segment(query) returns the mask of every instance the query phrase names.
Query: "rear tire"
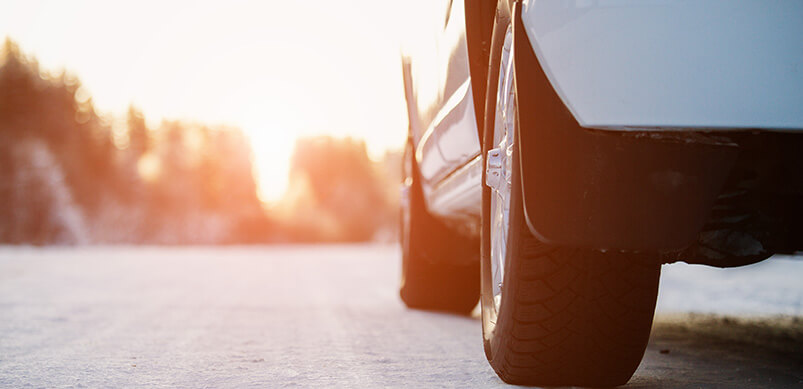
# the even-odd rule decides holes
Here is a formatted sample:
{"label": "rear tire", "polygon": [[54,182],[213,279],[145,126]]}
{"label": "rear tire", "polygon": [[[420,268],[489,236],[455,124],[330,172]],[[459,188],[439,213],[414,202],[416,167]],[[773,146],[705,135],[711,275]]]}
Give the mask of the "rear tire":
{"label": "rear tire", "polygon": [[[500,309],[493,319],[494,323],[487,323],[486,305],[494,303],[486,298],[491,289],[485,282],[483,286],[483,325],[486,355],[492,367],[505,382],[515,384],[549,386],[613,386],[625,384],[636,370],[642,358],[649,336],[657,293],[660,265],[653,259],[639,255],[622,253],[603,253],[598,251],[555,247],[541,243],[531,235],[519,208],[516,219],[511,227],[507,266]],[[483,281],[491,276],[484,274]]]}
{"label": "rear tire", "polygon": [[400,294],[402,300],[409,308],[452,312],[462,314],[469,314],[478,303],[480,291],[479,241],[461,235],[451,230],[439,220],[427,213],[418,170],[409,145],[405,153],[405,168],[401,215],[402,271]]}
{"label": "rear tire", "polygon": [[550,386],[614,386],[626,383],[640,364],[649,336],[658,289],[660,262],[647,255],[552,246],[539,241],[530,231],[524,214],[519,153],[523,147],[517,136],[518,108],[512,66],[510,61],[512,36],[508,28],[504,41],[500,39],[497,47],[503,59],[497,71],[503,79],[497,83],[489,83],[486,115],[495,119],[486,121],[484,148],[497,158],[488,165],[489,154],[485,153],[487,166],[494,166],[491,182],[494,188],[483,186],[482,266],[482,310],[484,343],[487,359],[500,378],[511,384]]}

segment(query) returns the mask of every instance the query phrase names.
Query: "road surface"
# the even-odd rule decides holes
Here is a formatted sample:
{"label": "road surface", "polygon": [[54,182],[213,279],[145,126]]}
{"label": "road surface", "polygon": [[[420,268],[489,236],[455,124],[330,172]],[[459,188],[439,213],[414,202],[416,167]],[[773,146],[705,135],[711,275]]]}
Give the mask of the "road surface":
{"label": "road surface", "polygon": [[[358,387],[504,387],[483,358],[479,318],[407,310],[397,298],[399,252],[395,246],[359,246],[295,246],[239,248],[134,248],[124,247],[54,248],[0,247],[0,386],[5,387]],[[628,387],[803,387],[803,261],[778,258],[761,264],[739,269],[721,270],[680,264],[664,267],[657,318],[644,360]]]}

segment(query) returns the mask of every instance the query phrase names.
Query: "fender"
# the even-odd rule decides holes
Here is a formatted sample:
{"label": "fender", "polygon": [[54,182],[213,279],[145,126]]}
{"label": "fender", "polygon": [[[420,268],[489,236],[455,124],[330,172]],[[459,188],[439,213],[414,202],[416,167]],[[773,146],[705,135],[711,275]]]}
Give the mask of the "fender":
{"label": "fender", "polygon": [[693,133],[684,132],[689,139],[658,134],[612,132],[583,128],[562,101],[548,79],[532,47],[521,20],[521,3],[515,3],[513,11],[515,78],[519,108],[519,124],[518,139],[525,217],[531,232],[545,243],[602,249],[643,250],[670,250],[683,248],[695,241],[738,155],[738,149],[735,144],[697,132]]}

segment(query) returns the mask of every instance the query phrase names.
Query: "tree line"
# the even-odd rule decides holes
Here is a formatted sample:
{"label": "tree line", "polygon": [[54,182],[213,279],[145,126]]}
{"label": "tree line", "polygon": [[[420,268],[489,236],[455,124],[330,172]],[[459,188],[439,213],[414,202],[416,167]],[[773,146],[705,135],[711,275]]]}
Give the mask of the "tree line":
{"label": "tree line", "polygon": [[399,153],[389,152],[382,161],[371,161],[361,140],[320,137],[298,140],[291,162],[290,188],[281,202],[268,208],[258,199],[249,139],[237,128],[167,120],[150,129],[142,111],[131,105],[124,119],[98,113],[78,78],[65,72],[55,74],[41,69],[36,60],[25,55],[15,43],[7,38],[0,53],[0,242],[16,244],[76,244],[99,243],[164,244],[236,244],[247,243],[391,240],[395,235]]}

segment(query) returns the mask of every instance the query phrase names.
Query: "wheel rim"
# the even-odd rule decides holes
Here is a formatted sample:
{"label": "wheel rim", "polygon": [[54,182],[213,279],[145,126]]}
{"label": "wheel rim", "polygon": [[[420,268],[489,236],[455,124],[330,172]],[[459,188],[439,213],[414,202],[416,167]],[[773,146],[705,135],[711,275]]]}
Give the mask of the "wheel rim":
{"label": "wheel rim", "polygon": [[488,153],[487,163],[486,184],[491,188],[490,207],[490,257],[492,277],[492,288],[494,308],[498,312],[500,308],[502,297],[510,220],[511,188],[511,178],[515,137],[516,111],[516,102],[513,85],[512,46],[512,31],[509,27],[506,33],[500,64],[500,70],[495,112],[493,147]]}

